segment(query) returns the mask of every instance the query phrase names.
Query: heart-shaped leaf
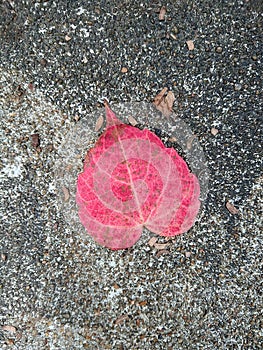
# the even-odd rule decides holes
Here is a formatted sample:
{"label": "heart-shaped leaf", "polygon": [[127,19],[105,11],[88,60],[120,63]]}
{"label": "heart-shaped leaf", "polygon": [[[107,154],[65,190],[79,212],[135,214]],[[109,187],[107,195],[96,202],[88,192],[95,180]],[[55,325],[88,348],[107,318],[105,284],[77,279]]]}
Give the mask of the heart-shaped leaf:
{"label": "heart-shaped leaf", "polygon": [[186,163],[173,148],[166,148],[159,138],[147,129],[141,130],[135,127],[121,123],[110,108],[106,105],[107,128],[92,149],[88,152],[84,162],[84,170],[78,177],[76,198],[79,209],[79,217],[87,232],[100,244],[112,249],[123,249],[132,246],[140,237],[144,226],[154,233],[163,236],[174,236],[187,231],[193,224],[200,207],[199,197],[200,189],[198,181],[194,174],[190,173]]}

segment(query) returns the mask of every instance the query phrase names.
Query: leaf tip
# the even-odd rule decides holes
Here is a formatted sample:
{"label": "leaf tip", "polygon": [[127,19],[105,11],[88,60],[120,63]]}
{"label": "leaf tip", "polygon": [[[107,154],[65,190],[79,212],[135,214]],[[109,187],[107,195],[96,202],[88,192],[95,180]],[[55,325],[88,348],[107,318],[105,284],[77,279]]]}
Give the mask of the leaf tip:
{"label": "leaf tip", "polygon": [[106,115],[107,127],[114,125],[122,124],[121,123],[121,121],[117,118],[115,114],[111,109],[107,100],[105,99],[104,98],[104,103]]}

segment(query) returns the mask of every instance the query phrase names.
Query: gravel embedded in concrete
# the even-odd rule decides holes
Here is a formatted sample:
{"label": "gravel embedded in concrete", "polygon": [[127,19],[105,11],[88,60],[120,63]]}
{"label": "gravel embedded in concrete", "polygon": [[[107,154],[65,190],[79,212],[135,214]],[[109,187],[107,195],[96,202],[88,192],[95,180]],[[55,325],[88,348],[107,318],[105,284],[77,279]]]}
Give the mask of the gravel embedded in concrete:
{"label": "gravel embedded in concrete", "polygon": [[[262,322],[262,161],[262,3],[256,0],[218,2],[181,0],[166,2],[165,20],[159,20],[159,11],[164,4],[160,2],[118,1],[5,1],[0,4],[0,104],[1,172],[0,195],[1,224],[0,247],[0,349],[261,349],[263,345]],[[189,232],[172,240],[166,249],[160,251],[147,243],[153,235],[145,230],[139,242],[128,250],[113,252],[97,245],[89,238],[84,239],[79,225],[70,225],[60,204],[56,188],[57,166],[61,161],[61,146],[75,127],[85,120],[92,127],[91,113],[99,107],[98,99],[105,96],[112,102],[141,101],[150,102],[165,85],[175,93],[174,113],[190,127],[202,146],[210,171],[208,196],[198,221]],[[233,215],[226,207],[227,202],[235,206],[239,213]],[[94,133],[84,146],[94,143]],[[190,50],[186,41],[193,41],[194,48]],[[81,161],[83,155],[72,149]],[[165,239],[158,238],[158,243],[166,243]]]}

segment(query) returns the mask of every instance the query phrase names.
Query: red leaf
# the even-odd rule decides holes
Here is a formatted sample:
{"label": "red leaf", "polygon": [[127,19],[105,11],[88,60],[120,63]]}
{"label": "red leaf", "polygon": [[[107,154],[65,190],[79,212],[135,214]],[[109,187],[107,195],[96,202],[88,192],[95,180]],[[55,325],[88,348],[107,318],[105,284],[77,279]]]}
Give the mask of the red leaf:
{"label": "red leaf", "polygon": [[195,175],[191,174],[185,162],[173,148],[166,148],[158,137],[147,129],[140,130],[132,126],[121,123],[110,108],[106,105],[107,128],[100,137],[96,144],[88,153],[85,159],[83,172],[78,176],[76,201],[79,207],[79,217],[87,232],[100,244],[112,249],[122,249],[131,247],[140,237],[144,225],[151,231],[162,236],[174,236],[187,231],[193,224],[200,206],[199,197],[200,189],[198,181]]}

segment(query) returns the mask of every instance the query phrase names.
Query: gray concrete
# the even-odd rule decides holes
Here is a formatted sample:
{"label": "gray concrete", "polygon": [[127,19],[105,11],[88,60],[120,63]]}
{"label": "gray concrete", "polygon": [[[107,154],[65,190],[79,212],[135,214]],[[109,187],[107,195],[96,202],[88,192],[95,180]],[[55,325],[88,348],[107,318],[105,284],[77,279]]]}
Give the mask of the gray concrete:
{"label": "gray concrete", "polygon": [[[160,8],[166,4],[156,1],[4,1],[0,3],[1,48],[0,67],[1,179],[0,292],[0,349],[212,349],[259,349],[263,348],[262,319],[262,169],[261,165],[262,119],[262,6],[260,1],[170,1],[166,3],[167,12],[163,21],[158,20]],[[129,250],[112,252],[83,237],[82,228],[69,222],[56,190],[58,179],[57,166],[61,163],[61,146],[71,132],[85,119],[92,126],[91,112],[99,108],[98,99],[106,95],[111,102],[140,101],[150,102],[165,85],[172,90],[176,98],[174,108],[176,115],[186,122],[201,143],[210,171],[209,193],[197,223],[189,232],[171,241],[164,254],[148,244],[151,234],[145,231],[141,240]],[[238,212],[232,215],[226,207],[227,201],[234,205]],[[187,40],[194,40],[194,50],[188,50]],[[40,145],[32,139],[31,134],[39,134]],[[83,155],[72,149],[72,153],[81,161]],[[212,127],[219,131],[215,136],[211,132]],[[159,237],[158,242],[165,243],[165,239]]]}

